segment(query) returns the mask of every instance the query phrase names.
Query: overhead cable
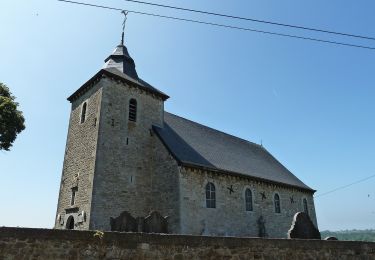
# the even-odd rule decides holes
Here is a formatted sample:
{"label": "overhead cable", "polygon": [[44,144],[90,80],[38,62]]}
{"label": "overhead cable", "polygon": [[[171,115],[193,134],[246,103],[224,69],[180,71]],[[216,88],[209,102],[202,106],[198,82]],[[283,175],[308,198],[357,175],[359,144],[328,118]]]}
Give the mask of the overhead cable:
{"label": "overhead cable", "polygon": [[375,38],[373,37],[361,35],[339,32],[328,30],[315,28],[289,24],[282,23],[265,20],[255,19],[256,18],[243,17],[232,15],[212,12],[180,7],[160,4],[149,2],[134,0],[124,0],[124,1],[143,4],[172,9],[185,11],[203,14],[216,16],[234,19],[240,20],[244,20],[254,22],[274,25],[279,26],[292,28],[305,30],[325,33],[338,35],[357,38],[365,39],[370,40],[375,40]]}
{"label": "overhead cable", "polygon": [[57,1],[75,4],[94,7],[112,10],[121,11],[126,11],[131,13],[150,16],[175,20],[195,23],[214,26],[219,27],[231,29],[246,31],[278,36],[298,39],[319,42],[337,45],[351,47],[360,48],[364,49],[375,50],[375,47],[372,47],[364,45],[360,45],[335,41],[321,39],[317,38],[307,37],[289,34],[260,30],[249,28],[229,25],[209,22],[184,18],[163,15],[152,13],[143,12],[126,9],[122,9],[108,6],[98,5],[81,2],[72,1],[66,0],[57,0]]}
{"label": "overhead cable", "polygon": [[315,196],[314,197],[316,198],[324,196],[334,192],[340,190],[347,188],[354,185],[365,181],[371,178],[375,177],[375,173],[374,175],[372,175],[363,179],[361,179],[355,182],[339,187],[334,189],[327,192],[321,193],[323,194],[319,194]]}

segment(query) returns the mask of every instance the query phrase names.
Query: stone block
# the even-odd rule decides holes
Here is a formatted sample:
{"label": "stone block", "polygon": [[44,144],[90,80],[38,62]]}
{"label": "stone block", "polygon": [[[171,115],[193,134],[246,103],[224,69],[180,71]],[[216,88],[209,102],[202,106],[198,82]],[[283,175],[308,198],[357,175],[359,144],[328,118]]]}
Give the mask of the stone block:
{"label": "stone block", "polygon": [[291,228],[288,232],[288,238],[307,239],[321,239],[321,236],[319,231],[314,225],[307,214],[303,212],[297,212],[293,218],[293,222]]}

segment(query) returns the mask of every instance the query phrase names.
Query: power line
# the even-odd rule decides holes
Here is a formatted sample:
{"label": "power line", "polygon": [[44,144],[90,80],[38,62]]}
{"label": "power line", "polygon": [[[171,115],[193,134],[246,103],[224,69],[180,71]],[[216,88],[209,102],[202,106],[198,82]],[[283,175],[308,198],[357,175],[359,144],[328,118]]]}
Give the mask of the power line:
{"label": "power line", "polygon": [[205,22],[203,21],[183,18],[171,16],[161,15],[153,13],[149,13],[124,9],[100,5],[91,4],[82,2],[71,1],[67,0],[57,0],[57,1],[75,4],[94,7],[112,10],[121,11],[126,11],[131,13],[150,16],[155,17],[170,19],[174,20],[183,21],[201,24],[214,26],[219,27],[239,30],[259,33],[284,37],[298,39],[306,40],[325,43],[337,45],[344,46],[359,48],[373,50],[375,50],[375,47],[366,46],[340,42],[308,37],[301,36],[289,34],[280,33],[267,31],[248,28],[228,25],[209,22]]}
{"label": "power line", "polygon": [[88,6],[102,8],[111,10],[122,11],[130,11],[128,10],[112,7],[100,5],[91,4],[87,3],[79,2],[64,0],[56,0],[59,1],[69,3],[75,4]]}
{"label": "power line", "polygon": [[371,178],[375,177],[375,174],[371,176],[365,178],[349,184],[339,187],[327,192],[320,194],[318,194],[315,198],[324,196],[334,192],[340,190],[347,188],[354,185],[365,181]]}
{"label": "power line", "polygon": [[292,28],[312,31],[338,35],[351,37],[364,39],[371,40],[375,40],[375,38],[373,37],[353,34],[338,32],[327,30],[315,28],[296,25],[288,24],[257,19],[245,17],[236,16],[227,14],[217,13],[212,12],[193,9],[174,6],[160,4],[142,1],[134,0],[123,0],[125,1],[143,4],[172,9],[185,11],[216,16],[217,16],[234,19],[250,21],[254,22],[261,23],[269,24],[279,26]]}

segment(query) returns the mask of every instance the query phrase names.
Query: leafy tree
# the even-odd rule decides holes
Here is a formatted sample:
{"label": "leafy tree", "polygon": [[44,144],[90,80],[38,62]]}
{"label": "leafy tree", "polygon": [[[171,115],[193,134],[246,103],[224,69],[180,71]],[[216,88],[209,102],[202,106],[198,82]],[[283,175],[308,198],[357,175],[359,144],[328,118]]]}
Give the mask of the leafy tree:
{"label": "leafy tree", "polygon": [[23,116],[21,111],[17,110],[18,104],[15,100],[15,98],[10,91],[8,87],[4,84],[0,82],[0,150],[10,151],[9,150],[16,138],[19,133],[25,129],[25,125],[24,124],[25,120]]}

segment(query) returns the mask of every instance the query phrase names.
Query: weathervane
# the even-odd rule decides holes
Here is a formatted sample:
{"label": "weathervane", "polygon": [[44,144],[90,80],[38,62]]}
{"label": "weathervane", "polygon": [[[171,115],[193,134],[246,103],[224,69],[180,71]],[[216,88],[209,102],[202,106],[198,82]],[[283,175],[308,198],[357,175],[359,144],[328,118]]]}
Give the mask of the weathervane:
{"label": "weathervane", "polygon": [[122,30],[122,34],[121,45],[124,45],[124,34],[125,28],[127,17],[128,11],[123,10],[121,13],[124,14],[124,19],[122,25],[123,25]]}

